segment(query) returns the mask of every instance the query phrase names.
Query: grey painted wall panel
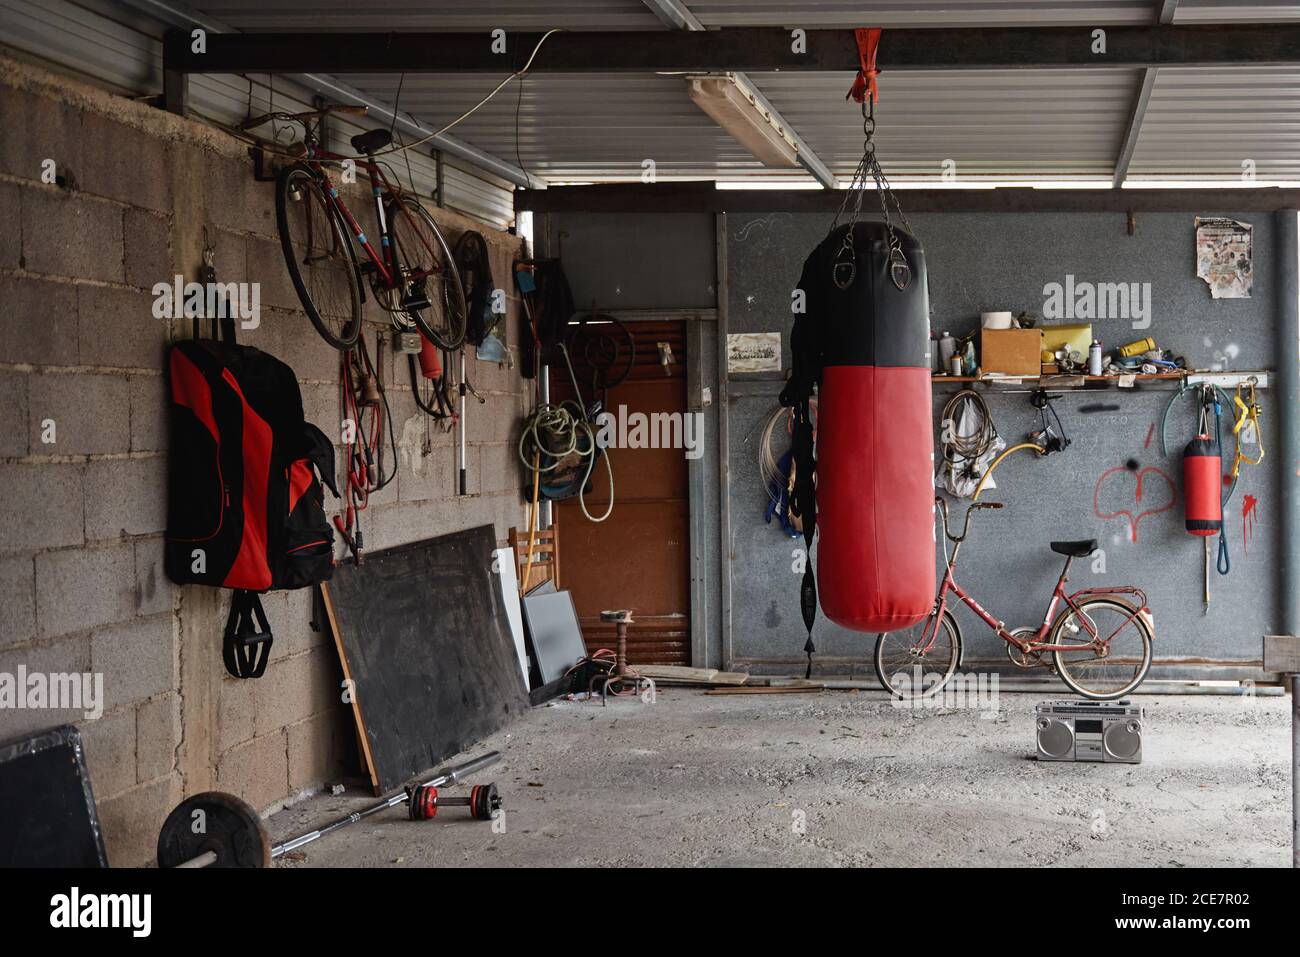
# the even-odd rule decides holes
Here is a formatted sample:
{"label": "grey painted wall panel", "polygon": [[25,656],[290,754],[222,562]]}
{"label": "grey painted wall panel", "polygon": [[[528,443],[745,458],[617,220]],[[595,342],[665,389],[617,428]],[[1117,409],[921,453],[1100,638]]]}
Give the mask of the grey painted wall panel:
{"label": "grey painted wall panel", "polygon": [[713,216],[709,213],[628,215],[599,214],[554,214],[549,217],[548,249],[561,256],[578,308],[589,309],[593,299],[599,309],[714,308],[716,301],[716,275]]}
{"label": "grey painted wall panel", "polygon": [[[1057,406],[1075,443],[1065,452],[1039,461],[1019,452],[998,471],[999,490],[985,495],[1008,505],[1002,513],[980,515],[959,567],[962,582],[992,611],[1014,625],[1038,623],[1061,563],[1046,547],[1051,538],[1098,537],[1106,551],[1106,574],[1092,574],[1089,561],[1076,563],[1075,586],[1131,581],[1148,589],[1157,624],[1157,659],[1258,660],[1261,636],[1274,626],[1278,614],[1274,572],[1277,548],[1270,512],[1278,503],[1277,459],[1247,469],[1226,515],[1234,570],[1227,578],[1212,574],[1212,602],[1206,615],[1201,604],[1201,542],[1182,531],[1178,450],[1191,433],[1191,399],[1179,400],[1169,427],[1170,458],[1160,456],[1158,435],[1146,441],[1171,393],[1152,389],[1140,394],[1112,391],[1066,395]],[[1255,225],[1255,298],[1215,302],[1194,274],[1192,212],[1139,216],[1136,236],[1126,236],[1124,216],[1097,214],[917,215],[912,221],[927,247],[934,328],[965,332],[975,327],[981,309],[1042,310],[1043,285],[1072,273],[1081,280],[1151,282],[1154,308],[1151,328],[1136,331],[1124,320],[1098,320],[1093,327],[1109,346],[1146,334],[1185,354],[1194,366],[1210,366],[1230,345],[1236,347],[1229,368],[1254,369],[1272,366],[1273,294],[1271,216],[1237,216]],[[790,568],[792,543],[762,521],[764,495],[758,480],[756,441],[762,418],[776,403],[777,382],[752,384],[732,405],[732,470],[734,649],[737,660],[795,662],[802,643],[797,574]],[[804,258],[830,225],[824,216],[778,215],[733,218],[729,231],[731,331],[782,330],[788,358],[789,300]],[[1100,518],[1093,506],[1096,493],[1102,514],[1120,511],[1135,489],[1131,473],[1110,474],[1098,493],[1101,476],[1132,458],[1173,478],[1173,493],[1158,473],[1148,472],[1145,502],[1129,511],[1173,506],[1139,520],[1136,544],[1125,517]],[[1022,440],[1037,416],[1024,395],[990,395],[993,418],[1009,444]],[[821,620],[815,635],[825,656],[868,660],[875,638],[843,631]],[[968,661],[1002,658],[1001,644],[963,609]],[[1259,500],[1249,551],[1243,555],[1241,506],[1247,493]],[[1275,412],[1264,392],[1265,447],[1275,447]],[[1120,405],[1119,411],[1084,415],[1077,409],[1094,401]],[[950,393],[936,389],[935,417]]]}

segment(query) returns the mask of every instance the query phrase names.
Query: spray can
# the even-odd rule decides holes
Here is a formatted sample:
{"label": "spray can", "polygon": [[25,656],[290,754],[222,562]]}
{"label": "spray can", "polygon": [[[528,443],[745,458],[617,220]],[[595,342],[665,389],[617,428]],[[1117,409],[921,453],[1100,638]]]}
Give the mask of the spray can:
{"label": "spray can", "polygon": [[1094,376],[1099,376],[1103,374],[1102,347],[1098,339],[1094,339],[1091,344],[1088,351],[1088,374]]}

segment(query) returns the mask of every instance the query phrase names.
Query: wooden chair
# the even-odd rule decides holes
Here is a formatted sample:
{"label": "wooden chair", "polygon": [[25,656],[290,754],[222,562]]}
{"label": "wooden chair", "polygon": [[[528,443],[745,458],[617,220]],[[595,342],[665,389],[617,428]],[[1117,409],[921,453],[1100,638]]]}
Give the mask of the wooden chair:
{"label": "wooden chair", "polygon": [[558,527],[554,525],[550,528],[536,530],[533,548],[533,560],[529,579],[526,584],[524,579],[528,566],[529,533],[527,529],[521,530],[511,527],[508,533],[508,543],[514,551],[521,594],[526,592],[549,579],[553,582],[557,590],[560,588]]}

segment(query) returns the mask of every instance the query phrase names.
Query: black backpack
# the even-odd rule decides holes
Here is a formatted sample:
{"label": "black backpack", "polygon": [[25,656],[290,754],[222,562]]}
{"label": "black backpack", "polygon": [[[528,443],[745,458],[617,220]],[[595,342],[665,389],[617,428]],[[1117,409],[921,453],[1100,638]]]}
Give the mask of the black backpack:
{"label": "black backpack", "polygon": [[228,672],[239,678],[261,677],[269,658],[272,636],[257,594],[274,589],[296,589],[329,580],[333,569],[333,532],[325,514],[322,481],[337,495],[333,446],[321,430],[305,421],[297,378],[289,366],[259,349],[235,344],[233,320],[221,320],[222,340],[197,338],[174,343],[167,352],[171,402],[168,515],[164,567],[171,582],[236,589],[224,635],[223,656]]}

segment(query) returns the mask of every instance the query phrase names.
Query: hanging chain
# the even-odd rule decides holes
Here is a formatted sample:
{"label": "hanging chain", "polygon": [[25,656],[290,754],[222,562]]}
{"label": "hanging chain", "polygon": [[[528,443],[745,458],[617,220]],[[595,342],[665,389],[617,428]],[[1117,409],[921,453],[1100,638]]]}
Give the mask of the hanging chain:
{"label": "hanging chain", "polygon": [[855,170],[844,199],[832,223],[830,231],[834,231],[852,199],[852,210],[842,246],[835,256],[832,269],[832,278],[839,289],[846,289],[853,283],[856,273],[855,227],[859,220],[863,202],[868,186],[868,175],[879,199],[889,245],[888,259],[891,279],[900,291],[906,288],[911,279],[911,269],[901,249],[901,244],[888,207],[891,201],[905,231],[912,233],[911,227],[894,192],[877,159],[874,142],[876,122],[874,118],[874,103],[869,92],[863,99],[861,108],[863,119],[863,154]]}

